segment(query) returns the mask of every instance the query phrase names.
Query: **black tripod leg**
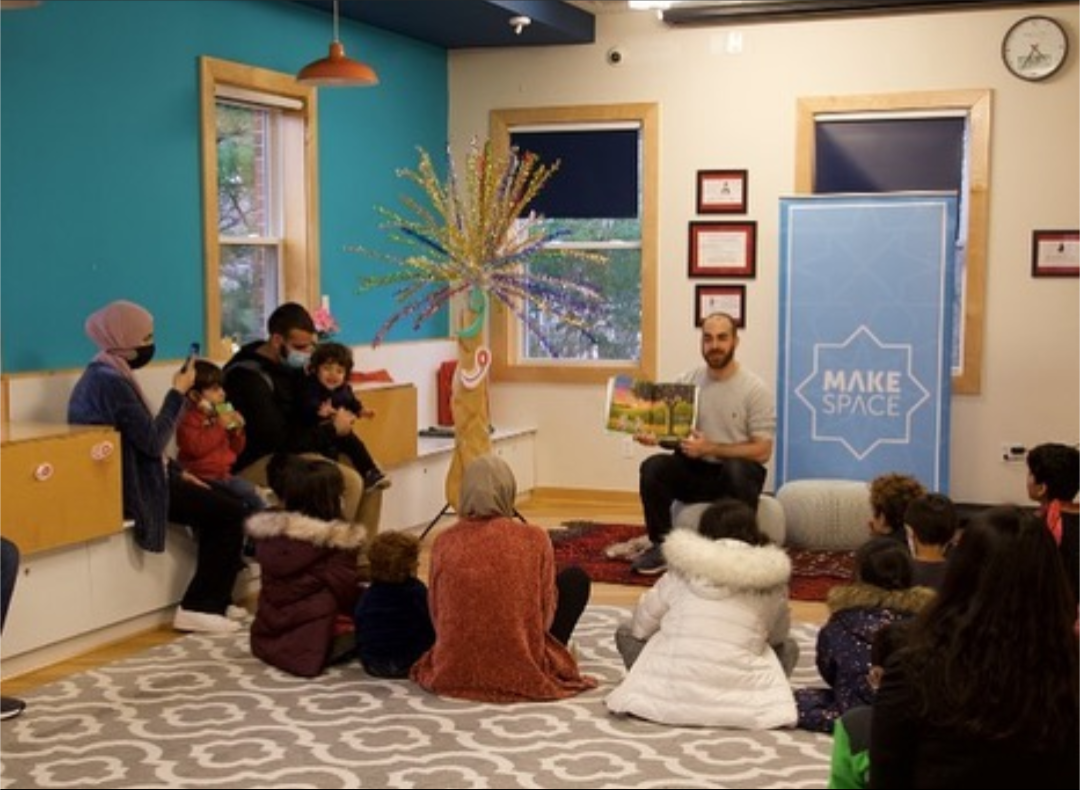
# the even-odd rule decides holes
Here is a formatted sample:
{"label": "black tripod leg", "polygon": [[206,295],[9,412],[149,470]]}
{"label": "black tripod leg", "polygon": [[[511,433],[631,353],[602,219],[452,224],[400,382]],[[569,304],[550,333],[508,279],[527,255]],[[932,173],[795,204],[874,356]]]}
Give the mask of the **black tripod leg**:
{"label": "black tripod leg", "polygon": [[450,503],[446,503],[441,510],[431,521],[425,528],[419,536],[419,540],[422,541],[441,518],[449,513],[451,509]]}

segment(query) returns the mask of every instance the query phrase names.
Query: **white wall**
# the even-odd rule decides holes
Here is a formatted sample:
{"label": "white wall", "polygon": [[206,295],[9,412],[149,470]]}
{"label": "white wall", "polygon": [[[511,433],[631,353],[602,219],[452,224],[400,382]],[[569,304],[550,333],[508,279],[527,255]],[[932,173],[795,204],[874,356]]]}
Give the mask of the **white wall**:
{"label": "white wall", "polygon": [[[999,48],[1004,31],[1031,9],[1022,8],[716,27],[673,29],[643,12],[600,13],[595,45],[527,49],[456,51],[450,55],[451,137],[458,150],[487,135],[488,112],[494,108],[656,101],[661,109],[660,185],[659,374],[666,377],[699,363],[697,333],[693,326],[693,282],[686,277],[686,223],[694,218],[695,171],[703,168],[746,168],[749,172],[749,218],[758,221],[758,273],[748,284],[747,327],[741,334],[740,359],[775,385],[778,335],[778,198],[794,192],[796,99],[811,96],[988,88],[992,90],[991,191],[982,393],[952,398],[951,495],[958,500],[990,502],[1024,498],[1024,464],[1003,464],[997,451],[1003,439],[1030,445],[1049,440],[1080,440],[1080,327],[1077,279],[1034,279],[1029,275],[1031,230],[1080,227],[1078,200],[1080,85],[1077,57],[1080,14],[1076,2],[1037,8],[1065,23],[1074,44],[1065,69],[1046,83],[1025,83],[1006,73]],[[598,386],[497,385],[493,399],[494,422],[537,425],[537,486],[636,490],[640,451],[601,431],[602,388]],[[626,56],[618,68],[607,65],[604,53],[617,44]],[[729,32],[741,34],[742,53],[726,54]]]}

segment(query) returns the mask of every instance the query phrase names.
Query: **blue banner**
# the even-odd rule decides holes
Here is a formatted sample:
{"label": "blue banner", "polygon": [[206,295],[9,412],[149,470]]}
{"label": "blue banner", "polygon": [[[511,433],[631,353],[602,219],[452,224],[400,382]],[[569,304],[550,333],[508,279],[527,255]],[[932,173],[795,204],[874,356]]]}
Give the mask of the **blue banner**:
{"label": "blue banner", "polygon": [[947,493],[951,380],[950,353],[956,235],[956,197],[934,193],[918,194],[811,196],[781,199],[780,320],[778,436],[774,476],[777,489],[786,481],[810,478],[869,479],[886,472],[914,474],[928,489]]}

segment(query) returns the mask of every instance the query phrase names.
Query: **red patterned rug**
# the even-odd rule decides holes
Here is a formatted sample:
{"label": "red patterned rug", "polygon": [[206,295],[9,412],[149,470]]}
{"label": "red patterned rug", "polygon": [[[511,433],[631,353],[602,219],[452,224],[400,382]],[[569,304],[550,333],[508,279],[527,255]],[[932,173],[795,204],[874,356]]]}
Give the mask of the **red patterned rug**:
{"label": "red patterned rug", "polygon": [[[548,530],[554,546],[556,562],[560,568],[570,564],[580,565],[594,582],[647,586],[651,586],[659,577],[636,574],[631,571],[629,558],[609,558],[604,551],[611,545],[627,542],[644,535],[644,527],[640,525],[618,524],[606,524],[584,521],[566,522],[563,529]],[[793,570],[789,596],[794,600],[811,601],[822,601],[833,586],[852,579],[853,553],[849,551],[836,552],[789,549]]]}

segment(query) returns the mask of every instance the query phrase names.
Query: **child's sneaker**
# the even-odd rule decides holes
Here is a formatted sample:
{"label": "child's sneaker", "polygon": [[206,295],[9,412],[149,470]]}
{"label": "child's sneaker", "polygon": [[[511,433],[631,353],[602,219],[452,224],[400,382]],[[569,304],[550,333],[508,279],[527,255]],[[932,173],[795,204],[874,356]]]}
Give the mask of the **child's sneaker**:
{"label": "child's sneaker", "polygon": [[373,490],[382,490],[390,487],[392,482],[382,471],[377,468],[372,468],[364,477],[365,488]]}
{"label": "child's sneaker", "polygon": [[25,709],[26,703],[20,699],[5,696],[0,698],[0,720],[8,720],[19,716]]}

